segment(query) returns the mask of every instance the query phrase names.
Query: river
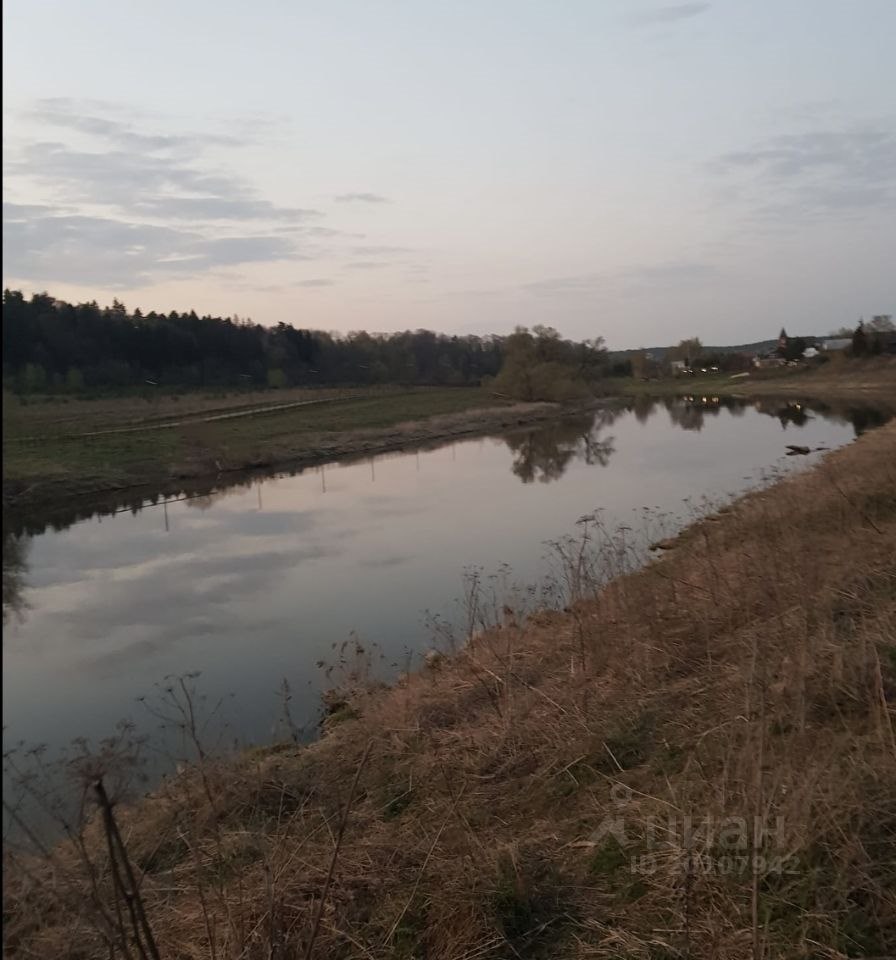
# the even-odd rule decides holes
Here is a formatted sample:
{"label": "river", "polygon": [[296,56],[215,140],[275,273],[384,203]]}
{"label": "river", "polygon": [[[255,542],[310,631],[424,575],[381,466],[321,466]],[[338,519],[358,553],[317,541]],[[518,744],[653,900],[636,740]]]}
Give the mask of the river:
{"label": "river", "polygon": [[699,397],[656,402],[644,399],[537,427],[277,475],[247,477],[186,492],[182,498],[110,506],[92,516],[23,524],[8,516],[3,544],[3,716],[5,740],[63,746],[76,735],[98,740],[126,716],[142,725],[149,719],[138,701],[167,676],[200,670],[199,688],[212,699],[225,696],[228,728],[243,744],[267,742],[283,735],[278,688],[288,679],[293,723],[312,732],[327,679],[319,663],[335,663],[342,643],[355,635],[375,655],[374,670],[387,679],[433,645],[432,619],[456,620],[465,571],[501,572],[503,580],[534,584],[546,575],[545,542],[574,532],[579,517],[600,508],[605,525],[644,526],[645,518],[668,534],[698,512],[704,497],[717,500],[756,485],[768,471],[803,467],[821,454],[788,458],[786,444],[835,449],[886,417],[866,407],[837,408],[787,401],[748,402]]}

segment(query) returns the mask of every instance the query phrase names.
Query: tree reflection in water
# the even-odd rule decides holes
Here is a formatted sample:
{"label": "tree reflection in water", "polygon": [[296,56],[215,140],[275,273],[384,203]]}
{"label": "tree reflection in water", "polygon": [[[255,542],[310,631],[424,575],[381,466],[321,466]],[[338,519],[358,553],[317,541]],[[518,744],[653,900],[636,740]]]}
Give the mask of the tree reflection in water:
{"label": "tree reflection in water", "polygon": [[[732,417],[741,417],[748,410],[778,419],[783,427],[801,427],[816,417],[852,426],[856,435],[885,423],[893,416],[893,405],[883,407],[866,403],[699,395],[656,397],[640,396],[535,428],[521,428],[502,438],[513,455],[512,471],[523,483],[548,482],[559,479],[577,458],[588,464],[605,466],[615,451],[615,438],[599,435],[621,416],[629,413],[643,425],[665,408],[672,425],[687,431],[701,432],[707,416],[718,416],[723,409]],[[4,517],[11,531],[4,540],[4,618],[21,592],[20,580],[25,570],[24,558],[29,537],[38,535],[49,529],[60,531],[81,520],[110,516],[127,511],[135,515],[148,505],[181,502],[194,509],[205,510],[237,489],[246,490],[270,477],[299,475],[311,468],[322,473],[324,466],[300,465],[231,475],[184,480],[149,495],[139,489],[101,498],[51,503],[23,515],[11,510]],[[345,465],[370,459],[370,453],[338,460]],[[441,440],[419,447],[419,452],[436,449],[445,443]],[[16,566],[15,556],[21,557],[22,568]],[[7,589],[7,567],[10,571],[10,585]],[[261,490],[259,486],[259,506],[261,510]]]}
{"label": "tree reflection in water", "polygon": [[24,535],[8,534],[4,533],[2,548],[2,591],[3,623],[6,624],[13,617],[21,621],[28,606],[24,598],[25,578],[28,570],[27,555],[30,538]]}
{"label": "tree reflection in water", "polygon": [[523,483],[541,482],[548,483],[561,478],[571,463],[582,459],[586,464],[606,466],[614,451],[614,437],[600,437],[601,432],[611,425],[622,410],[603,409],[538,427],[531,430],[515,432],[502,438],[513,454],[512,471]]}
{"label": "tree reflection in water", "polygon": [[[663,402],[672,424],[684,430],[701,432],[707,416],[717,416],[723,408],[733,416],[742,416],[745,410],[750,408],[761,414],[778,420],[784,430],[789,426],[802,427],[817,416],[833,421],[852,425],[857,436],[871,428],[881,426],[891,418],[893,411],[878,406],[850,403],[832,403],[774,398],[749,399],[736,397],[716,396],[685,395],[665,397]],[[652,400],[650,403],[639,397],[631,407],[640,423],[648,419],[654,408]]]}

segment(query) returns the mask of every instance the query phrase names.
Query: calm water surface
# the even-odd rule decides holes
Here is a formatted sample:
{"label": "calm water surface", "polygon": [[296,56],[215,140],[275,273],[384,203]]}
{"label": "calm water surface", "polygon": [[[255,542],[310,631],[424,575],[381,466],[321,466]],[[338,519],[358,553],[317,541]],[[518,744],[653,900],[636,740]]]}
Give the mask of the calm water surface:
{"label": "calm water surface", "polygon": [[637,523],[643,506],[685,517],[690,501],[736,493],[755,483],[772,467],[803,467],[810,458],[786,458],[786,443],[835,448],[885,418],[869,410],[839,410],[766,400],[760,405],[696,398],[655,403],[648,400],[547,426],[306,471],[298,475],[258,478],[189,499],[78,520],[66,528],[5,535],[3,554],[4,649],[3,692],[4,738],[60,746],[79,734],[93,739],[107,735],[120,717],[143,718],[137,699],[167,675],[201,670],[201,688],[212,697],[234,693],[231,721],[244,743],[272,738],[279,713],[276,692],[285,676],[294,690],[293,716],[301,725],[316,716],[323,678],[317,665],[354,632],[384,652],[383,669],[432,645],[426,613],[452,617],[465,568],[511,565],[514,578],[529,583],[544,575],[544,542],[574,532],[577,518],[600,507],[608,524]]}

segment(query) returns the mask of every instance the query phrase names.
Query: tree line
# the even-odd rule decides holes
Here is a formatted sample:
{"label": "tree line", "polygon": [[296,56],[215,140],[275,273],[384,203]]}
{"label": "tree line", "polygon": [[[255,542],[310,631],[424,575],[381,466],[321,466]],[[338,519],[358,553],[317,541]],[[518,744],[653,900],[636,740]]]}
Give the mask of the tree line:
{"label": "tree line", "polygon": [[892,315],[875,315],[867,324],[861,319],[851,335],[851,351],[854,356],[878,355],[884,353],[896,353],[896,326],[893,322]]}
{"label": "tree line", "polygon": [[120,388],[147,383],[177,387],[285,386],[327,384],[473,385],[499,373],[504,357],[503,337],[449,336],[423,330],[387,334],[351,333],[343,335],[297,328],[284,323],[269,328],[237,317],[200,316],[195,313],[130,312],[116,299],[109,308],[93,303],[71,304],[40,293],[28,299],[19,291],[4,290],[2,304],[3,370],[5,384],[23,393],[57,389]]}

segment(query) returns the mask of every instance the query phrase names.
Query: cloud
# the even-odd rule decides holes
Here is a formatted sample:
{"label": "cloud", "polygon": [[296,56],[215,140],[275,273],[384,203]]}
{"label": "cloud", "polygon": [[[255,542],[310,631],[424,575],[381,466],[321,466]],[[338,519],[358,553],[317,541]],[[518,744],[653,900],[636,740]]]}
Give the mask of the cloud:
{"label": "cloud", "polygon": [[400,246],[382,245],[363,245],[351,248],[351,253],[356,256],[365,257],[407,253],[412,252],[410,248]]}
{"label": "cloud", "polygon": [[358,202],[372,204],[388,203],[391,202],[388,198],[374,193],[364,192],[351,192],[342,194],[335,195],[334,198],[337,202]]}
{"label": "cloud", "polygon": [[[102,100],[40,99],[25,116],[40,127],[43,136],[8,144],[4,168],[6,195],[14,200],[43,200],[5,205],[4,242],[8,245],[5,272],[11,280],[41,284],[62,282],[122,289],[220,270],[230,270],[229,280],[239,279],[232,269],[242,265],[335,256],[346,257],[349,270],[376,270],[385,258],[408,252],[404,247],[371,244],[358,245],[366,236],[322,225],[320,210],[278,203],[262,196],[250,181],[223,166],[224,158],[259,134],[259,125],[232,126],[226,133],[158,130],[158,119]],[[340,194],[335,199],[348,203],[375,204],[391,202],[385,197],[367,191]]]}
{"label": "cloud", "polygon": [[313,288],[320,287],[325,287],[334,285],[334,281],[324,278],[313,278],[296,282],[297,286]]}
{"label": "cloud", "polygon": [[720,269],[712,263],[693,261],[671,261],[631,267],[621,272],[619,276],[625,282],[639,285],[643,284],[654,287],[667,287],[673,285],[679,286],[705,282],[717,276]]}
{"label": "cloud", "polygon": [[896,203],[896,131],[889,125],[866,124],[840,129],[823,129],[778,135],[761,141],[749,148],[726,153],[710,164],[710,171],[723,178],[734,191],[728,194],[748,204],[756,218],[766,220],[798,220],[850,216],[865,212],[891,209]]}
{"label": "cloud", "polygon": [[524,284],[521,290],[536,297],[550,298],[567,297],[592,298],[613,294],[635,293],[644,287],[657,288],[681,287],[705,282],[718,275],[718,268],[712,263],[682,260],[630,266],[622,270],[589,273],[569,276],[548,278]]}
{"label": "cloud", "polygon": [[523,290],[537,297],[550,297],[586,294],[590,295],[599,292],[602,285],[608,282],[607,274],[595,273],[579,275],[548,278],[527,283],[522,286]]}
{"label": "cloud", "polygon": [[319,211],[311,209],[278,207],[266,200],[245,198],[237,199],[209,196],[205,197],[161,197],[136,202],[134,209],[149,216],[182,220],[206,221],[223,220],[284,220],[298,223],[320,215]]}
{"label": "cloud", "polygon": [[328,227],[318,226],[309,226],[304,231],[306,235],[321,238],[325,238],[346,237],[356,239],[363,239],[364,233],[353,233]]}
{"label": "cloud", "polygon": [[99,284],[118,289],[242,264],[308,259],[311,246],[298,247],[298,238],[309,239],[307,222],[320,216],[318,210],[275,204],[261,196],[245,178],[221,169],[209,158],[214,148],[233,147],[246,141],[214,133],[157,133],[141,118],[123,119],[113,104],[60,98],[40,101],[28,116],[53,132],[51,137],[8,148],[4,174],[17,195],[45,197],[45,203],[4,204],[4,242],[7,246],[6,274],[18,280]]}
{"label": "cloud", "polygon": [[657,7],[632,15],[629,21],[637,25],[663,24],[674,23],[693,18],[707,12],[711,7],[710,2],[688,2],[667,6]]}
{"label": "cloud", "polygon": [[166,153],[116,150],[96,152],[74,149],[62,143],[42,141],[30,144],[24,148],[20,159],[8,161],[8,172],[13,176],[34,180],[51,190],[63,202],[111,207],[132,215],[186,218],[191,212],[195,220],[228,218],[238,220],[298,218],[313,215],[312,211],[281,208],[255,197],[252,188],[240,178],[195,168],[193,161],[181,160]]}
{"label": "cloud", "polygon": [[150,224],[134,223],[112,218],[66,213],[53,208],[5,203],[4,208],[3,242],[6,253],[4,269],[9,277],[38,282],[50,279],[75,284],[99,284],[115,289],[144,285],[162,279],[243,264],[302,258],[292,241],[281,236],[254,235],[208,238],[197,232]]}
{"label": "cloud", "polygon": [[34,109],[28,113],[31,118],[47,125],[70,130],[91,136],[99,137],[122,148],[156,151],[163,150],[175,150],[187,153],[213,145],[233,147],[242,145],[242,141],[236,137],[216,134],[196,135],[168,135],[144,133],[136,129],[133,123],[102,116],[81,113],[86,107],[107,111],[114,109],[113,105],[95,101],[83,103],[67,98],[52,98],[38,101]]}

